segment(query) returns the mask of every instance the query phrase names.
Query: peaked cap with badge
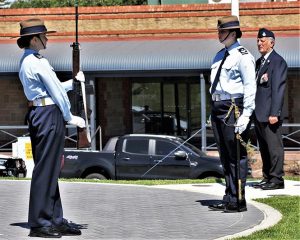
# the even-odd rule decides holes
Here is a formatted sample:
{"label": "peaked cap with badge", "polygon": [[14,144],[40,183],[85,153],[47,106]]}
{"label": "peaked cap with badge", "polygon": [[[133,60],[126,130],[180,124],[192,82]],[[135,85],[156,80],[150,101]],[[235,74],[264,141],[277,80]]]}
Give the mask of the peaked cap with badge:
{"label": "peaked cap with badge", "polygon": [[242,35],[242,33],[240,29],[240,23],[238,17],[234,15],[229,15],[231,16],[226,16],[219,19],[218,20],[217,29],[220,30],[236,30],[237,34],[237,38],[240,38]]}
{"label": "peaked cap with badge", "polygon": [[271,38],[275,39],[275,36],[273,32],[265,28],[260,28],[258,32],[257,38],[269,37],[273,37]]}

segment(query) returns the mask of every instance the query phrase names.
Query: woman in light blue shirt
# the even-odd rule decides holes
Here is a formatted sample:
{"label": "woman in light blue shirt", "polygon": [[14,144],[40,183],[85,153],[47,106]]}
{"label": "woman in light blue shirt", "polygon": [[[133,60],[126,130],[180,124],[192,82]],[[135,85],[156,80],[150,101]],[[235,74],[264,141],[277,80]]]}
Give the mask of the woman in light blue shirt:
{"label": "woman in light blue shirt", "polygon": [[[248,142],[249,137],[248,134],[250,126],[249,121],[255,106],[256,83],[255,78],[255,59],[249,51],[239,44],[237,40],[243,35],[240,30],[239,21],[236,16],[227,16],[218,20],[218,33],[219,41],[226,46],[215,55],[211,69],[211,84],[210,92],[212,97],[211,106],[211,121],[214,134],[218,148],[224,172],[226,185],[223,201],[219,204],[213,204],[208,207],[213,210],[228,212],[238,212],[247,210],[245,194],[245,187],[248,167],[247,160],[247,153],[246,149],[236,137],[241,137],[244,142]],[[235,110],[240,114],[235,116]],[[236,106],[236,109],[231,107]]]}
{"label": "woman in light blue shirt", "polygon": [[[22,83],[26,97],[32,103],[28,113],[28,118],[29,130],[32,147],[32,152],[35,166],[33,170],[30,193],[28,223],[30,227],[30,231],[29,236],[34,237],[58,238],[64,235],[80,235],[81,231],[68,223],[63,217],[63,212],[58,183],[64,146],[65,130],[65,122],[82,128],[85,127],[85,122],[81,117],[73,116],[70,110],[70,103],[67,95],[67,91],[72,89],[73,80],[71,80],[61,83],[46,58],[39,54],[40,50],[46,49],[47,41],[47,34],[56,32],[54,31],[47,31],[43,21],[39,19],[28,19],[20,23],[20,37],[17,41],[18,46],[25,51],[20,62],[19,77]],[[85,81],[84,75],[81,71],[75,78],[79,81]]]}

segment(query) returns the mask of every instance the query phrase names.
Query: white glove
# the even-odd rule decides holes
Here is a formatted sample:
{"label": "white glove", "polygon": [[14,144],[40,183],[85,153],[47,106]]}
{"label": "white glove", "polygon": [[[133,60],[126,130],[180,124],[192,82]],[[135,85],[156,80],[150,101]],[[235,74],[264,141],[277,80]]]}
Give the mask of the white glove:
{"label": "white glove", "polygon": [[79,71],[75,77],[75,79],[79,81],[80,82],[85,82],[85,77],[82,71]]}
{"label": "white glove", "polygon": [[249,117],[248,117],[241,115],[237,120],[235,126],[236,126],[235,129],[235,133],[237,133],[242,134],[245,130],[246,129],[248,124],[250,120]]}
{"label": "white glove", "polygon": [[209,117],[206,123],[208,126],[211,126],[211,115],[209,115]]}
{"label": "white glove", "polygon": [[72,117],[70,121],[68,121],[68,124],[73,125],[74,125],[80,128],[84,128],[85,126],[85,120],[82,118],[77,116],[73,116],[72,114]]}

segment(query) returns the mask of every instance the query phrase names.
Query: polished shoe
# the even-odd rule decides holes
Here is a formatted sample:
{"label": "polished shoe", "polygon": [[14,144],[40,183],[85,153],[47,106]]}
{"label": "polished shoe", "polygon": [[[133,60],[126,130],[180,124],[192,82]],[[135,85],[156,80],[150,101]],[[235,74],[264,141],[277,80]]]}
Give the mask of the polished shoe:
{"label": "polished shoe", "polygon": [[228,203],[225,208],[224,212],[227,213],[242,212],[247,211],[246,203],[247,202],[243,201],[239,204],[241,205],[239,207],[237,203]]}
{"label": "polished shoe", "polygon": [[256,183],[252,184],[252,187],[255,188],[261,188],[261,186],[269,182],[268,181],[267,179],[264,179],[258,183]]}
{"label": "polished shoe", "polygon": [[61,233],[57,231],[57,230],[52,227],[38,227],[36,228],[31,228],[29,235],[31,237],[51,238],[60,238],[62,237]]}
{"label": "polished shoe", "polygon": [[63,223],[60,225],[58,225],[54,226],[55,230],[59,232],[62,236],[66,236],[81,235],[81,232],[75,225],[68,223],[68,221],[64,219]]}
{"label": "polished shoe", "polygon": [[219,203],[217,204],[213,204],[208,206],[208,208],[214,211],[224,211],[226,206],[226,204],[224,203]]}
{"label": "polished shoe", "polygon": [[275,183],[272,182],[264,184],[261,186],[262,191],[263,190],[273,190],[280,189],[284,189],[284,182],[280,183]]}

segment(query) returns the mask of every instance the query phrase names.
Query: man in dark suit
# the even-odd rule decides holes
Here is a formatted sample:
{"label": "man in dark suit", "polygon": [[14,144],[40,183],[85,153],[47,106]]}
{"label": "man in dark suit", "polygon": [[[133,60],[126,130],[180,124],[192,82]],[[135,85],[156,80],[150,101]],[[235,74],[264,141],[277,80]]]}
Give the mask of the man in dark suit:
{"label": "man in dark suit", "polygon": [[287,62],[273,49],[275,44],[275,37],[273,32],[263,28],[258,30],[257,42],[258,50],[261,54],[261,58],[256,61],[256,71],[257,89],[255,103],[254,119],[255,123],[255,129],[260,148],[260,151],[263,164],[262,173],[263,171],[263,180],[252,186],[266,190],[280,189],[284,188],[284,181],[283,177],[284,173],[283,167],[284,157],[284,150],[281,132],[282,126],[282,110],[287,74]]}

